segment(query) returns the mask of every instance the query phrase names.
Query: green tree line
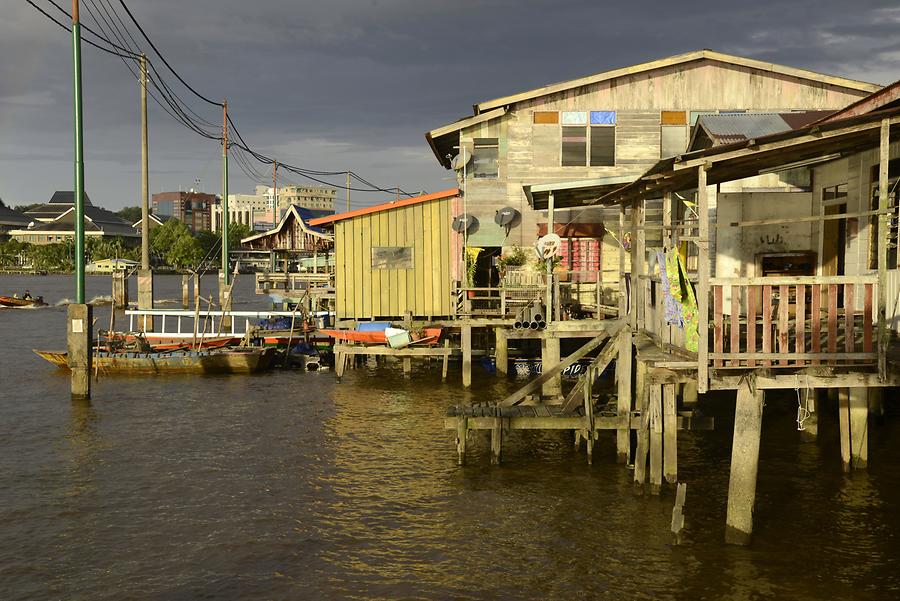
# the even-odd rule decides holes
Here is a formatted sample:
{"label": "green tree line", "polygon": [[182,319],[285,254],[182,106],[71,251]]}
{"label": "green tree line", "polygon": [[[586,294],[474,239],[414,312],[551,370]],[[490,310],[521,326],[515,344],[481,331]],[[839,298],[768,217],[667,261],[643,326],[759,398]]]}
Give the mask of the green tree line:
{"label": "green tree line", "polygon": [[[201,231],[194,235],[185,224],[176,219],[169,219],[162,225],[150,231],[150,249],[154,263],[178,269],[191,269],[199,267],[201,261],[214,259],[219,253],[220,236],[208,231]],[[37,271],[74,271],[74,242],[70,240],[51,244],[40,245],[14,240],[0,243],[0,269],[16,269],[22,261]],[[140,246],[129,246],[122,237],[100,238],[88,236],[85,241],[85,257],[87,262],[118,258],[140,261]],[[252,234],[250,228],[242,224],[232,224],[229,229],[229,248],[239,248],[241,239]]]}

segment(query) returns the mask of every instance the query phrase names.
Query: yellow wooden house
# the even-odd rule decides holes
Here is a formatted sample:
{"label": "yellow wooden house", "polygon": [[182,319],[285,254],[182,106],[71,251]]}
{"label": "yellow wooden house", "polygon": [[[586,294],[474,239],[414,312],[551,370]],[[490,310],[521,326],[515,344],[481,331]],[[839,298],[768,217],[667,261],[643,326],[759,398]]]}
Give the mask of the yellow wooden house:
{"label": "yellow wooden house", "polygon": [[426,319],[450,316],[454,313],[453,285],[459,273],[458,258],[461,251],[459,237],[450,227],[459,203],[459,190],[454,189],[423,195],[311,220],[309,225],[333,229],[335,260],[335,310],[337,319],[399,319],[410,313],[413,317]]}

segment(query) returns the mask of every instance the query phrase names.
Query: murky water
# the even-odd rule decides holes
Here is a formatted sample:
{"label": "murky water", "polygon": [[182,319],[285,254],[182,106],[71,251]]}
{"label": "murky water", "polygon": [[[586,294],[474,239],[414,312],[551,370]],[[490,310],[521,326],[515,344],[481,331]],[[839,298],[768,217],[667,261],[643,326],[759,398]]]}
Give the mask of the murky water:
{"label": "murky water", "polygon": [[[674,546],[668,532],[674,493],[667,487],[660,498],[633,495],[630,471],[614,462],[614,441],[608,436],[601,441],[591,468],[563,434],[515,433],[504,446],[504,464],[490,467],[486,438],[470,444],[469,465],[457,468],[453,434],[441,428],[446,407],[466,397],[491,398],[512,389],[514,383],[476,372],[473,393],[464,393],[452,368],[450,384],[440,384],[439,368],[415,364],[411,380],[387,368],[350,370],[338,386],[331,373],[276,372],[250,377],[106,378],[95,384],[92,403],[74,405],[68,398],[68,378],[32,354],[31,347],[64,348],[65,307],[0,312],[0,599],[596,599],[888,599],[900,597],[900,421],[891,415],[870,425],[870,470],[847,477],[841,473],[835,407],[822,408],[819,441],[801,444],[796,430],[794,393],[767,400],[753,546],[739,549],[723,545],[733,399],[727,396],[703,401],[703,409],[717,418],[718,431],[680,435],[679,476],[688,483],[685,544]],[[0,276],[0,293],[27,288],[53,302],[70,295],[71,278]],[[180,277],[159,277],[156,296],[180,299]],[[236,288],[249,307],[267,307],[252,291],[251,276],[241,276]],[[109,294],[109,278],[88,279],[88,298]],[[99,324],[109,322],[108,307],[95,310]]]}

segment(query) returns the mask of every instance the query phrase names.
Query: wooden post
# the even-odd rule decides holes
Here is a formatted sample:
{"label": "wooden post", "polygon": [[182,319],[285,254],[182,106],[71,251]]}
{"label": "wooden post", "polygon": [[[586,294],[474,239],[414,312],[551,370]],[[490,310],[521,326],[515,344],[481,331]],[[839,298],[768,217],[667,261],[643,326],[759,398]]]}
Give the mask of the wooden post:
{"label": "wooden post", "polygon": [[843,472],[849,472],[851,468],[851,451],[850,409],[849,388],[840,388],[838,391],[838,410],[840,433],[840,444]]}
{"label": "wooden post", "polygon": [[114,269],[112,276],[112,309],[123,309],[127,308],[128,302],[128,281],[124,270]]}
{"label": "wooden post", "polygon": [[881,121],[880,138],[878,208],[878,238],[877,242],[878,274],[877,288],[878,292],[877,311],[878,347],[877,346],[879,375],[883,381],[886,376],[886,353],[889,340],[886,317],[887,295],[887,243],[889,234],[888,195],[888,179],[890,119],[886,118]]}
{"label": "wooden post", "polygon": [[508,373],[508,346],[507,333],[505,327],[500,326],[495,328],[495,354],[496,372],[507,376]]}
{"label": "wooden post", "polygon": [[405,377],[410,377],[411,373],[411,357],[406,356],[402,358],[402,363],[403,373]]}
{"label": "wooden post", "polygon": [[334,361],[335,359],[335,371],[337,380],[340,381],[343,376],[346,364],[346,355],[342,352],[339,351],[335,353]]}
{"label": "wooden post", "polygon": [[631,451],[630,421],[632,406],[632,382],[633,372],[632,343],[632,334],[630,330],[622,332],[619,344],[619,349],[616,368],[617,372],[617,414],[622,424],[616,434],[617,462],[626,464],[629,462]]}
{"label": "wooden post", "polygon": [[629,299],[626,282],[626,269],[625,262],[626,254],[624,244],[626,232],[626,205],[620,205],[619,220],[619,246],[618,251],[619,273],[618,296],[618,319],[624,319],[627,317],[629,305]]}
{"label": "wooden post", "polygon": [[[556,366],[560,363],[560,339],[556,337],[549,337],[541,340],[542,356],[542,372],[549,370]],[[542,394],[547,397],[555,397],[561,395],[561,375],[556,375],[543,385]]]}
{"label": "wooden post", "polygon": [[649,449],[649,429],[650,425],[649,396],[649,387],[646,382],[646,364],[639,361],[637,365],[636,385],[637,391],[637,401],[641,415],[640,427],[637,434],[637,447],[634,460],[634,483],[642,486],[646,480],[647,462],[647,456]]}
{"label": "wooden post", "polygon": [[644,270],[645,253],[644,244],[645,236],[643,228],[644,224],[644,206],[642,201],[636,201],[632,207],[632,217],[631,221],[632,231],[631,264],[631,303],[630,322],[633,330],[638,330],[644,327],[644,286],[642,277]]}
{"label": "wooden post", "polygon": [[698,393],[707,393],[709,381],[708,347],[709,331],[709,280],[710,272],[709,245],[709,204],[706,165],[700,165],[698,169],[698,201],[699,233],[697,243],[699,248],[698,259],[698,285],[696,291],[699,319],[698,329],[699,333],[698,352]]}
{"label": "wooden post", "polygon": [[808,388],[800,391],[801,410],[810,412],[805,417],[802,424],[803,430],[800,431],[800,436],[803,441],[813,442],[817,439],[818,431],[818,409],[817,390]]}
{"label": "wooden post", "polygon": [[725,543],[742,545],[749,543],[752,532],[762,419],[763,401],[763,391],[755,389],[755,381],[740,385],[737,393],[727,510]]}
{"label": "wooden post", "polygon": [[673,485],[677,480],[677,411],[675,389],[675,384],[668,384],[663,386],[663,404],[664,414],[663,421],[664,443],[663,447],[664,453],[664,475],[667,482]]}
{"label": "wooden post", "polygon": [[[182,277],[182,303],[183,309],[189,309],[189,277],[186,273]],[[195,293],[195,295],[199,293]]]}
{"label": "wooden post", "polygon": [[[138,308],[142,310],[153,310],[153,288],[154,280],[153,271],[149,269],[142,269],[137,271],[138,291]],[[142,316],[138,322],[138,326],[141,331],[146,332],[153,331],[153,316]]]}
{"label": "wooden post", "polygon": [[684,521],[683,508],[686,497],[686,483],[679,483],[676,488],[676,499],[672,514],[671,529],[676,538],[676,545],[680,540],[680,536],[684,526]]}
{"label": "wooden post", "polygon": [[650,426],[649,430],[650,444],[650,492],[654,495],[660,494],[663,469],[663,419],[662,402],[663,386],[654,383],[650,388]]}
{"label": "wooden post", "polygon": [[445,353],[444,353],[443,357],[442,370],[442,381],[446,381],[448,373],[449,352],[445,352],[449,348],[449,340],[445,339],[444,342]]}
{"label": "wooden post", "polygon": [[193,276],[194,296],[195,302],[201,298],[201,276],[199,272],[194,272]]}
{"label": "wooden post", "polygon": [[491,430],[491,463],[495,465],[500,464],[502,441],[502,418],[496,417],[494,420]]}
{"label": "wooden post", "polygon": [[[548,326],[553,320],[553,309],[554,305],[553,298],[553,280],[552,257],[546,259],[546,281],[545,304],[545,319]],[[548,216],[547,233],[550,234],[554,233],[554,192],[550,190],[548,200]]]}
{"label": "wooden post", "polygon": [[467,425],[467,417],[463,415],[457,416],[457,438],[456,440],[458,456],[458,465],[463,466],[465,463],[466,443],[468,430]]}
{"label": "wooden post", "polygon": [[462,380],[463,386],[467,388],[471,386],[472,378],[472,325],[461,325],[461,332],[462,360]]}
{"label": "wooden post", "polygon": [[594,372],[592,368],[588,368],[587,372],[584,376],[583,399],[585,415],[586,435],[586,452],[588,465],[592,465],[593,455],[594,437],[595,433],[594,424],[593,391]]}
{"label": "wooden post", "polygon": [[849,388],[849,412],[851,469],[863,469],[867,468],[868,446],[867,430],[868,420],[868,389],[860,387]]}

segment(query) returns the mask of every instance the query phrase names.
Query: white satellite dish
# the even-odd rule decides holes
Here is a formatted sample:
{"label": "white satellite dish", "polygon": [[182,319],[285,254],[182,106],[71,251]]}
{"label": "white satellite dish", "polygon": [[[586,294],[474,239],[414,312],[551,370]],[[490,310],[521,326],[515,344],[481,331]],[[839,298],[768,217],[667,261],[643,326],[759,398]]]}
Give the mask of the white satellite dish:
{"label": "white satellite dish", "polygon": [[451,160],[451,168],[457,171],[461,170],[471,161],[472,157],[472,153],[464,152],[455,156]]}
{"label": "white satellite dish", "polygon": [[554,258],[560,251],[562,241],[559,235],[554,233],[550,233],[538,239],[535,247],[539,259],[543,259],[544,260]]}

